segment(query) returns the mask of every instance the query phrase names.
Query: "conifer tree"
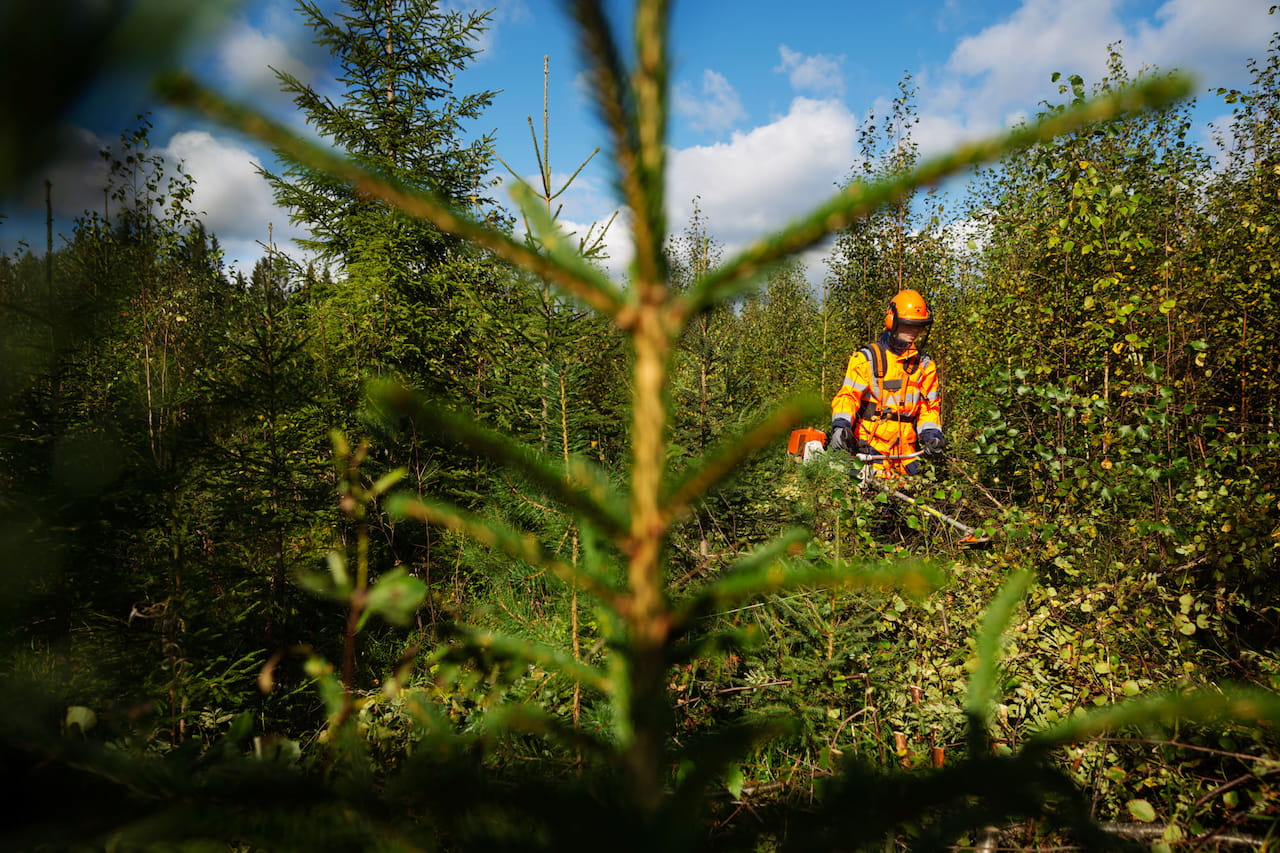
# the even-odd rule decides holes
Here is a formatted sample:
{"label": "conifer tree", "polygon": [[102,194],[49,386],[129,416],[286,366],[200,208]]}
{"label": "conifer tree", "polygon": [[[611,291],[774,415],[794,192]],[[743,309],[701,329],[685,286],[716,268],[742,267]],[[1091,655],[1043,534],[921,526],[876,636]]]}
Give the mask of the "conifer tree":
{"label": "conifer tree", "polygon": [[[334,267],[333,281],[312,289],[307,298],[333,407],[316,422],[354,435],[375,428],[360,416],[363,384],[374,376],[396,376],[442,400],[483,408],[489,388],[500,381],[510,340],[491,340],[490,325],[516,297],[508,272],[485,253],[282,151],[280,173],[266,173],[278,200],[311,235],[300,242]],[[460,94],[454,81],[476,55],[475,41],[486,26],[487,14],[450,11],[438,0],[345,0],[334,14],[308,0],[299,6],[318,43],[329,50],[334,78],[322,84],[279,73],[280,84],[321,139],[359,166],[410,191],[425,191],[452,207],[504,228],[508,224],[487,196],[492,155],[489,137],[468,138],[468,124],[490,104],[493,92]],[[462,462],[432,436],[413,433],[400,439],[379,433],[366,471],[403,466],[444,493],[475,501],[487,482],[480,464]],[[430,533],[386,528],[375,538],[374,571],[405,561],[423,578],[433,574],[428,561],[448,561],[448,552],[431,546]]]}
{"label": "conifer tree", "polygon": [[[673,395],[676,443],[685,447],[695,456],[705,452],[740,402],[736,398],[736,388],[730,365],[735,339],[733,310],[727,306],[718,306],[693,318],[674,357],[673,376]],[[709,231],[698,201],[695,197],[690,220],[684,232],[671,240],[667,249],[673,290],[685,289],[720,262],[723,250]]]}
{"label": "conifer tree", "polygon": [[767,405],[796,394],[814,391],[826,366],[821,360],[821,341],[812,332],[820,326],[817,304],[800,261],[793,259],[770,272],[765,287],[750,296],[742,308],[738,335],[754,345],[740,349],[736,371],[744,377],[745,399],[752,406]]}
{"label": "conifer tree", "polygon": [[[316,2],[302,2],[301,11],[336,65],[337,99],[324,95],[320,87],[279,72],[282,86],[320,136],[365,168],[411,188],[427,190],[454,207],[481,213],[489,209],[487,176],[491,163],[490,138],[465,139],[467,121],[477,118],[493,99],[491,91],[464,95],[454,92],[454,78],[475,57],[474,39],[484,30],[487,14],[446,12],[436,0],[347,0],[332,18]],[[291,210],[292,221],[305,225],[312,235],[300,244],[341,265],[343,279],[330,301],[335,344],[346,348],[358,373],[393,371],[406,374],[435,390],[458,389],[458,370],[478,333],[463,308],[463,292],[486,281],[486,267],[468,262],[468,251],[460,242],[285,154],[281,174],[266,173],[279,203]]]}
{"label": "conifer tree", "polygon": [[[741,385],[733,360],[738,349],[737,323],[732,306],[719,305],[692,318],[672,358],[672,442],[680,450],[686,464],[703,456],[732,423],[743,415]],[[673,291],[686,290],[721,261],[723,249],[709,231],[698,200],[694,198],[689,222],[683,232],[668,241],[667,253]],[[703,504],[678,533],[697,543],[688,549],[692,554],[675,553],[690,562],[681,571],[688,578],[709,568],[713,538],[719,551],[724,539],[715,514]]]}

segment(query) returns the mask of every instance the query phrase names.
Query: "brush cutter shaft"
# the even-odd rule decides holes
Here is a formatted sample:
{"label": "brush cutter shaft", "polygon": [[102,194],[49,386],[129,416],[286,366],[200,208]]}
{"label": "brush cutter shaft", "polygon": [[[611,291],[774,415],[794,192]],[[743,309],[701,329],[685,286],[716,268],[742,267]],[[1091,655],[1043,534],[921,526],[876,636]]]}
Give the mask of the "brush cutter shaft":
{"label": "brush cutter shaft", "polygon": [[[874,482],[876,486],[891,496],[908,504],[963,533],[970,544],[984,544],[990,540],[987,536],[979,537],[975,528],[968,526],[930,506],[921,503],[903,492],[872,478],[868,482]],[[869,463],[881,461],[914,459],[923,455],[920,451],[910,454],[896,455],[855,454],[855,457],[864,463]]]}
{"label": "brush cutter shaft", "polygon": [[976,530],[946,515],[932,507],[921,503],[899,490],[893,490],[886,486],[881,488],[893,497],[910,504],[925,513],[949,525],[970,537],[975,537]]}

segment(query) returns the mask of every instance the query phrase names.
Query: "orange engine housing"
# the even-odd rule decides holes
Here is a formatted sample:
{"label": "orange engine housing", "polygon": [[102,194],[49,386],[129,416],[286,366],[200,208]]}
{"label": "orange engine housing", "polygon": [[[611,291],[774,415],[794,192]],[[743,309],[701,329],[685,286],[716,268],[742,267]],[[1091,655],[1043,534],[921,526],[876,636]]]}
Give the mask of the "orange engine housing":
{"label": "orange engine housing", "polygon": [[826,433],[820,430],[811,428],[802,428],[793,431],[790,435],[788,451],[791,455],[803,455],[806,443],[815,440],[823,443],[825,448]]}

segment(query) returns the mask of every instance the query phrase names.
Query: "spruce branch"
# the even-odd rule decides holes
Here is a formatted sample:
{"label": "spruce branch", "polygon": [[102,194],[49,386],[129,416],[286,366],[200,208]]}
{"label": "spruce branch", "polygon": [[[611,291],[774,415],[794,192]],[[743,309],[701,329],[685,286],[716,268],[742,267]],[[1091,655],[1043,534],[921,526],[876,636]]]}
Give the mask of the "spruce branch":
{"label": "spruce branch", "polygon": [[637,270],[641,284],[666,287],[668,276],[666,257],[665,165],[670,63],[668,54],[669,0],[657,0],[637,5],[635,16],[637,66],[633,74],[638,142],[638,175],[643,195],[633,207],[636,244]]}
{"label": "spruce branch", "polygon": [[1028,739],[1021,753],[1031,756],[1041,756],[1059,747],[1091,739],[1118,729],[1189,722],[1214,723],[1232,721],[1250,725],[1266,724],[1273,725],[1280,721],[1280,697],[1275,693],[1247,687],[1227,686],[1212,692],[1204,690],[1187,693],[1170,693],[1137,699],[1090,712],[1038,733]]}
{"label": "spruce branch", "polygon": [[586,261],[587,253],[583,240],[572,240],[573,234],[567,234],[561,230],[555,216],[546,208],[547,198],[538,195],[527,182],[519,181],[511,187],[511,196],[518,206],[531,235],[545,250],[548,255],[567,268],[582,271],[594,268]]}
{"label": "spruce branch", "polygon": [[374,402],[411,419],[421,428],[426,428],[457,442],[481,457],[500,460],[568,508],[579,514],[614,538],[626,536],[628,524],[623,499],[616,493],[604,472],[587,460],[574,455],[568,466],[515,441],[509,437],[484,427],[468,416],[429,401],[395,382],[381,382],[370,386],[370,397]]}
{"label": "spruce branch", "polygon": [[641,177],[639,144],[635,103],[627,79],[621,55],[601,3],[596,0],[568,0],[569,10],[577,25],[580,50],[591,79],[591,90],[599,116],[611,140],[612,160],[616,170],[615,177],[625,203],[636,213],[633,233],[637,266],[646,263],[643,259],[656,247],[640,222],[639,212],[645,209],[647,193]]}
{"label": "spruce branch", "polygon": [[555,576],[579,589],[592,595],[603,603],[617,610],[626,605],[622,595],[605,581],[571,564],[550,555],[535,537],[487,520],[447,503],[418,498],[405,494],[397,494],[389,497],[386,503],[387,512],[394,517],[414,519],[446,528],[530,565],[544,568]]}
{"label": "spruce branch", "polygon": [[692,504],[733,473],[742,461],[766,447],[805,418],[822,409],[822,402],[811,395],[799,395],[770,412],[760,422],[722,440],[706,456],[700,465],[687,474],[672,490],[664,505],[664,517],[669,524],[687,512]]}
{"label": "spruce branch", "polygon": [[808,530],[799,529],[790,531],[758,549],[692,598],[680,604],[672,615],[672,629],[687,630],[697,619],[766,595],[787,589],[842,588],[897,589],[912,595],[923,595],[941,585],[941,574],[930,562],[915,560],[892,563],[870,563],[857,567],[833,568],[817,568],[809,565],[791,566],[784,559],[787,554],[794,553],[809,536]]}
{"label": "spruce branch", "polygon": [[618,756],[612,745],[595,737],[551,714],[526,704],[496,708],[487,715],[485,723],[488,728],[498,733],[520,732],[554,739],[582,753],[589,753],[610,764],[617,764]]}
{"label": "spruce branch", "polygon": [[471,656],[481,653],[486,656],[507,660],[528,662],[549,670],[556,670],[578,683],[589,686],[606,694],[613,691],[615,684],[607,675],[574,659],[572,655],[558,649],[489,631],[477,630],[458,626],[456,630],[458,643],[450,648],[444,657],[455,658],[460,655]]}
{"label": "spruce branch", "polygon": [[1032,579],[1031,571],[1019,571],[1010,576],[986,610],[976,642],[977,667],[969,681],[965,704],[965,712],[969,722],[969,753],[975,757],[989,752],[989,738],[987,726],[991,703],[995,698],[996,676],[999,664],[1001,640],[1016,607],[1021,602]]}

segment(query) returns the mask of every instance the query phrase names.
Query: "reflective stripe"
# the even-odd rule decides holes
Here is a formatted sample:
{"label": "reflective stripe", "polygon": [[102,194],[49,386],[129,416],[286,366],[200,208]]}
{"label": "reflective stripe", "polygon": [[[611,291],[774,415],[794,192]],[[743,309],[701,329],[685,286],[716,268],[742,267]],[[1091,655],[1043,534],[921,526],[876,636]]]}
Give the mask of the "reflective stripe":
{"label": "reflective stripe", "polygon": [[[943,394],[936,373],[936,361],[921,354],[905,358],[876,346],[862,347],[850,357],[849,366],[832,403],[834,420],[851,423],[856,439],[868,441],[878,452],[887,454],[911,452],[915,450],[919,430],[923,428],[940,429],[941,416],[938,410]],[[875,465],[892,471],[894,476],[902,476],[904,465],[895,462]],[[878,360],[882,369],[876,370]]]}

